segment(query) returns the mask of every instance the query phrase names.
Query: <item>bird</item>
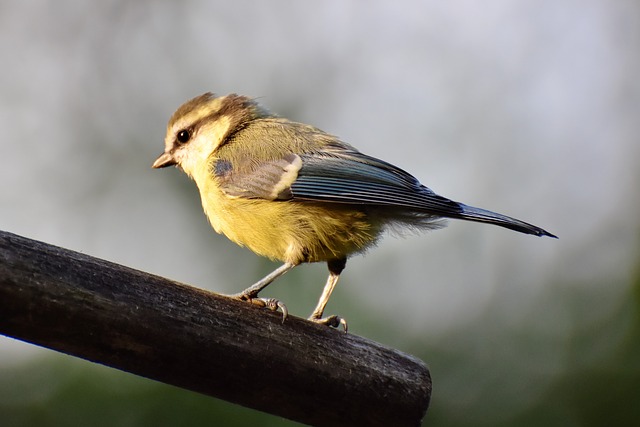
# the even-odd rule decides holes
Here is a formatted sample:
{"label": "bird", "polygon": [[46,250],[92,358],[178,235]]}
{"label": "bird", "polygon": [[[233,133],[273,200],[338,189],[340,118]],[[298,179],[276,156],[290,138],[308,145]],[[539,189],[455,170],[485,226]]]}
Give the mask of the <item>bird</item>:
{"label": "bird", "polygon": [[153,163],[152,168],[178,167],[192,179],[198,187],[204,212],[214,230],[259,255],[282,262],[280,267],[233,297],[274,311],[281,310],[285,321],[288,312],[285,304],[273,298],[264,298],[257,296],[264,288],[293,268],[304,263],[327,262],[329,275],[316,307],[308,319],[316,323],[347,330],[346,320],[337,314],[323,317],[325,308],[349,257],[363,252],[375,245],[386,230],[394,229],[430,230],[444,227],[447,218],[491,224],[534,236],[557,237],[544,229],[511,217],[451,200],[436,193],[406,171],[383,160],[367,155],[323,130],[276,115],[252,98],[234,93],[222,96],[208,92],[184,102],[171,117],[167,126],[164,151]]}

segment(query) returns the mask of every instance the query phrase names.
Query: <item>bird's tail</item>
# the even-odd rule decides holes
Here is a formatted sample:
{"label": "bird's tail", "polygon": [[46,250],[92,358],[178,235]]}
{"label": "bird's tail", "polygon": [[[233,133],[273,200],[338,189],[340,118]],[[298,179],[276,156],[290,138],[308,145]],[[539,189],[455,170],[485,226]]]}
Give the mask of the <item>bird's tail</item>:
{"label": "bird's tail", "polygon": [[497,225],[503,227],[516,231],[537,236],[548,236],[554,238],[558,237],[539,227],[533,225],[517,219],[504,215],[483,209],[470,206],[458,203],[463,210],[453,217],[466,220]]}

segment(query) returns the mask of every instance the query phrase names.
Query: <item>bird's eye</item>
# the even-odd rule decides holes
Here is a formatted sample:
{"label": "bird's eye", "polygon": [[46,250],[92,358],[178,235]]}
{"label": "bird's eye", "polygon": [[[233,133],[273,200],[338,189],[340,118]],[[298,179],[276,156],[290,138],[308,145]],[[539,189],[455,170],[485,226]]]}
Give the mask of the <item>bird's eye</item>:
{"label": "bird's eye", "polygon": [[185,129],[178,132],[176,137],[178,142],[182,144],[188,142],[191,137],[191,132]]}

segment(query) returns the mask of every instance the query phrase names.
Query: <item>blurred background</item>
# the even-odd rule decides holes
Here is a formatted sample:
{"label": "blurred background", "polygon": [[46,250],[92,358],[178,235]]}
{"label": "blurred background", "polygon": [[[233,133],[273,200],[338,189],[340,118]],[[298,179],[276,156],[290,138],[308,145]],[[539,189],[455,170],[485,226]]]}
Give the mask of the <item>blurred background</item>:
{"label": "blurred background", "polygon": [[[194,2],[116,1],[0,2],[0,124],[3,130],[0,200],[0,228],[221,293],[238,292],[277,266],[213,233],[204,217],[195,185],[176,169],[152,170],[150,165],[162,151],[167,119],[183,101],[207,91],[255,96],[275,113],[320,127],[369,154],[403,167],[441,195],[523,219],[557,234],[561,239],[536,238],[485,225],[451,222],[448,228],[421,236],[386,237],[374,251],[351,259],[326,312],[347,317],[351,332],[416,355],[430,365],[434,391],[425,426],[567,426],[640,425],[640,213],[640,2],[592,0],[402,2],[330,0],[316,3],[289,0]],[[92,425],[97,426],[247,425],[286,426],[297,424],[0,336],[0,423],[4,426]],[[306,317],[315,305],[326,276],[326,265],[299,266],[264,294],[284,300],[294,316]]]}

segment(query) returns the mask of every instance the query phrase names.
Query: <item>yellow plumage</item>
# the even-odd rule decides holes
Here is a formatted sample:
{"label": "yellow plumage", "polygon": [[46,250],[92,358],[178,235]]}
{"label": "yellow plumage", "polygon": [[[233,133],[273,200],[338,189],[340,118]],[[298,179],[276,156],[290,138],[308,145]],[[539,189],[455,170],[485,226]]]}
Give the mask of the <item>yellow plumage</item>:
{"label": "yellow plumage", "polygon": [[[211,166],[221,159],[228,160],[232,164],[239,165],[249,161],[255,166],[265,161],[278,159],[293,152],[302,153],[311,152],[328,137],[308,126],[305,137],[292,138],[287,133],[298,127],[279,119],[264,119],[252,123],[233,137],[233,141],[214,150],[208,158],[207,168],[197,168],[192,175],[199,188],[205,213],[216,231],[225,235],[234,242],[270,259],[293,263],[326,261],[361,251],[376,241],[380,228],[372,224],[372,219],[361,209],[349,205],[339,206],[305,202],[250,199],[228,195],[223,192]],[[282,183],[289,187],[295,178],[295,174],[283,176],[291,181]],[[258,145],[249,140],[261,136]],[[289,144],[278,143],[284,140],[293,142]]]}

